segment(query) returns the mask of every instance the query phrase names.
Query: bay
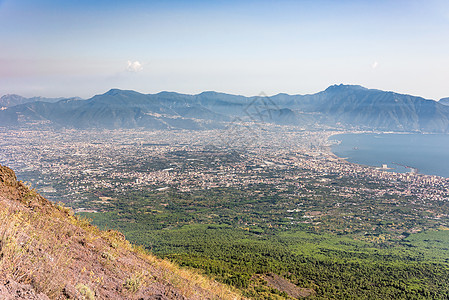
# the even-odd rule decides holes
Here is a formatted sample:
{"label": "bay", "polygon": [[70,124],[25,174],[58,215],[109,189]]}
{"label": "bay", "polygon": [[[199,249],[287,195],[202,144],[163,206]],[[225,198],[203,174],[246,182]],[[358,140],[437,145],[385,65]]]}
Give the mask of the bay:
{"label": "bay", "polygon": [[346,158],[349,162],[376,167],[381,167],[386,164],[389,171],[400,172],[416,172],[429,175],[436,175],[444,177],[449,177],[449,135],[441,134],[396,134],[384,133],[380,134],[368,133],[361,134],[341,134],[330,137],[329,139],[335,141],[340,141],[332,146],[332,152],[339,157]]}

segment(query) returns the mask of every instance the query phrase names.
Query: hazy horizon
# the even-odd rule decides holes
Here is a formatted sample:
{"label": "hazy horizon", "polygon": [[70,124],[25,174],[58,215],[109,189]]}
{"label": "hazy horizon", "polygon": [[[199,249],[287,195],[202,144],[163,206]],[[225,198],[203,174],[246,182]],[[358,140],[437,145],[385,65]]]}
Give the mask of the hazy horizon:
{"label": "hazy horizon", "polygon": [[449,3],[437,0],[427,1],[337,1],[199,1],[131,1],[121,2],[99,1],[0,0],[0,21],[2,46],[0,50],[0,95],[17,94],[24,96],[63,97],[77,96],[87,98],[114,88],[137,91],[145,94],[166,91],[194,94],[212,90],[225,93],[252,96],[265,92],[268,96],[280,93],[297,94],[312,94],[323,90],[333,84],[355,84],[370,88],[409,94],[435,100],[449,96],[449,87],[445,81],[449,76],[449,41],[443,37],[449,36]]}

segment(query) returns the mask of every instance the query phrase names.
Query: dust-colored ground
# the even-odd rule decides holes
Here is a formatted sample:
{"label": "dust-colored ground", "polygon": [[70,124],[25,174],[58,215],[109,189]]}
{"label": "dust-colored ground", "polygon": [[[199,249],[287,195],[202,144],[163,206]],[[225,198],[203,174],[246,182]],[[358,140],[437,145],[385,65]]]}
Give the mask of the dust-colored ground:
{"label": "dust-colored ground", "polygon": [[280,291],[287,293],[290,297],[295,298],[301,298],[309,296],[315,293],[313,289],[303,288],[297,286],[291,282],[283,278],[278,275],[271,273],[269,274],[263,275],[262,277],[267,283],[267,285]]}
{"label": "dust-colored ground", "polygon": [[88,221],[77,217],[68,209],[50,202],[16,179],[14,172],[8,168],[0,166],[0,299],[158,299],[241,299],[242,297],[227,287],[201,275],[194,271],[183,269],[166,260],[157,259],[140,248],[130,244],[121,233],[114,231],[102,231],[91,225]]}
{"label": "dust-colored ground", "polygon": [[30,300],[50,300],[45,294],[41,293],[38,294],[30,284],[21,284],[13,280],[7,280],[6,282],[0,283],[0,299],[5,300],[25,299]]}

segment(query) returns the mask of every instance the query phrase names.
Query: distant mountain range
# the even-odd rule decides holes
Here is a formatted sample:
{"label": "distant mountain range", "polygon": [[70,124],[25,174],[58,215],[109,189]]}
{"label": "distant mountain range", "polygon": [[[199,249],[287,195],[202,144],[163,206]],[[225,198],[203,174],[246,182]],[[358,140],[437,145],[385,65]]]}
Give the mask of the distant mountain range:
{"label": "distant mountain range", "polygon": [[[61,100],[66,99],[61,97],[57,98],[34,97],[29,98],[23,97],[19,95],[13,94],[10,94],[0,97],[0,108],[11,107],[13,106],[27,103],[40,101],[45,102],[57,102]],[[81,98],[75,97],[69,99],[74,99],[81,100]]]}
{"label": "distant mountain range", "polygon": [[[104,94],[84,100],[78,98],[62,99],[55,101],[45,101],[41,98],[31,101],[20,100],[19,96],[4,96],[0,99],[10,99],[6,109],[0,110],[0,126],[20,126],[44,123],[52,126],[76,128],[107,128],[186,129],[199,130],[225,127],[230,122],[261,122],[282,125],[300,126],[306,128],[323,125],[342,129],[353,129],[410,132],[430,132],[449,133],[449,106],[442,105],[449,102],[448,98],[435,101],[413,96],[366,88],[355,85],[334,85],[321,92],[309,95],[296,95],[280,94],[269,97],[263,96],[247,97],[207,91],[197,95],[189,95],[170,92],[163,92],[156,94],[142,94],[134,91],[113,89]],[[19,104],[11,105],[14,101]]]}

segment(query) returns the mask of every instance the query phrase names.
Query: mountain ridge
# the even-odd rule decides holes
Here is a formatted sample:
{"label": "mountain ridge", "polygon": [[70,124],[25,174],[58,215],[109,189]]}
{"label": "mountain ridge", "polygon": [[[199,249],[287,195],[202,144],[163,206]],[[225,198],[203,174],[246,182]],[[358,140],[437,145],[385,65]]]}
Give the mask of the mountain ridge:
{"label": "mountain ridge", "polygon": [[48,102],[53,103],[58,101],[71,99],[72,100],[82,100],[81,98],[77,97],[64,98],[64,97],[53,98],[43,97],[40,96],[27,98],[16,94],[7,94],[0,97],[0,108],[5,107],[3,108],[11,107],[17,105],[28,103],[41,101],[42,102]]}
{"label": "mountain ridge", "polygon": [[[286,125],[310,127],[327,126],[332,128],[406,132],[422,132],[445,133],[449,132],[449,107],[436,101],[399,93],[366,88],[359,85],[346,85],[340,84],[330,86],[323,91],[314,94],[302,95],[290,95],[282,93],[269,97],[263,95],[250,97],[207,91],[194,95],[182,94],[174,92],[162,92],[155,94],[144,94],[130,90],[111,89],[105,93],[96,95],[86,100],[72,101],[64,99],[54,103],[40,102],[25,103],[3,109],[0,113],[0,126],[17,126],[36,123],[45,123],[60,127],[83,128],[137,128],[162,130],[181,129],[199,130],[223,128],[236,119],[248,122],[260,121],[276,125]],[[270,118],[260,115],[260,111],[269,112]]]}

